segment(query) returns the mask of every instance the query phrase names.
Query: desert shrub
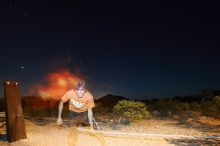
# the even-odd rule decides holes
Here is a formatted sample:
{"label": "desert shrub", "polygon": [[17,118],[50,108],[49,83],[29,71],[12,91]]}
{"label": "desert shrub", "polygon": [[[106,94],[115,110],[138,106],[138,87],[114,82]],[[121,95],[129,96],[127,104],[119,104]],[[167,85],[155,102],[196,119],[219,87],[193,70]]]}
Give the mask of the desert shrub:
{"label": "desert shrub", "polygon": [[0,109],[1,113],[3,111],[5,111],[5,99],[4,98],[0,98],[0,106],[1,104]]}
{"label": "desert shrub", "polygon": [[95,108],[94,106],[93,110],[95,114],[100,116],[101,115],[105,115],[106,114],[108,109],[103,106],[102,103],[98,102],[96,103],[95,104]]}
{"label": "desert shrub", "polygon": [[194,102],[190,103],[190,110],[195,111],[196,111],[200,112],[201,111],[201,107],[199,103],[197,102]]}
{"label": "desert shrub", "polygon": [[180,119],[184,119],[188,117],[189,116],[191,112],[189,111],[190,107],[188,103],[180,102],[179,102],[175,104],[175,113],[179,115],[180,117],[181,115]]}
{"label": "desert shrub", "polygon": [[170,99],[171,100],[160,100],[156,102],[154,106],[153,105],[154,110],[156,110],[163,114],[169,112],[176,110],[175,109],[175,105],[176,105],[178,101]]}
{"label": "desert shrub", "polygon": [[213,116],[216,117],[220,118],[220,96],[216,96],[212,99],[211,103],[212,102],[214,110],[213,108]]}
{"label": "desert shrub", "polygon": [[118,116],[123,119],[129,119],[133,121],[134,120],[139,120],[147,118],[150,116],[150,113],[149,113],[145,104],[141,102],[137,101],[130,101],[126,100],[122,100],[118,102],[113,108],[113,113],[117,116]]}
{"label": "desert shrub", "polygon": [[190,109],[188,108],[190,107],[188,103],[178,102],[175,106],[176,111],[181,112],[183,112]]}
{"label": "desert shrub", "polygon": [[220,96],[216,96],[212,99],[212,103],[218,106],[219,108],[220,106]]}
{"label": "desert shrub", "polygon": [[169,100],[164,99],[162,100],[160,100],[156,102],[154,106],[154,110],[159,111],[161,117],[165,117],[177,114],[183,115],[183,114],[187,113],[188,110],[189,112],[190,107],[188,103],[179,101],[175,99],[167,99]]}
{"label": "desert shrub", "polygon": [[213,117],[218,117],[219,119],[220,115],[220,96],[216,96],[210,101],[208,100],[201,102],[201,107],[203,114],[203,115]]}

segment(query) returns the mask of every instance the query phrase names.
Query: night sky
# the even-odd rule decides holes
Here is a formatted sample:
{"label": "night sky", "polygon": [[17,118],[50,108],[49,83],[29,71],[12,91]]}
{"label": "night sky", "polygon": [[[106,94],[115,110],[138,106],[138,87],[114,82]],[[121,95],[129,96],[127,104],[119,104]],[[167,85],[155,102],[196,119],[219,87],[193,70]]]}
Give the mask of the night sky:
{"label": "night sky", "polygon": [[[109,93],[123,96],[134,99],[143,99],[153,97],[172,97],[176,95],[186,95],[199,93],[204,89],[220,89],[220,5],[215,1],[208,1],[186,2],[174,1],[172,2],[155,0],[148,3],[129,1],[120,2],[94,1],[73,1],[69,2],[59,1],[52,1],[48,2],[42,1],[28,1],[8,0],[1,6],[0,13],[0,81],[9,80],[16,80],[21,83],[22,91],[21,95],[27,95],[27,89],[34,84],[41,82],[43,77],[49,73],[58,71],[67,68],[74,74],[83,76],[88,84],[88,87],[96,97],[98,97]],[[3,91],[1,87],[0,94],[2,97]]]}

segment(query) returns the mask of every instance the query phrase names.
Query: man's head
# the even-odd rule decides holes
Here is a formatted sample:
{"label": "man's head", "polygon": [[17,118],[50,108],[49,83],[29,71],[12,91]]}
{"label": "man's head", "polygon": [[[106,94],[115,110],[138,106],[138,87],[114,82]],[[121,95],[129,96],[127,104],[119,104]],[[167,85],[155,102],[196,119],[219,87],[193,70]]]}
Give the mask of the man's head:
{"label": "man's head", "polygon": [[79,82],[76,88],[76,93],[79,98],[83,97],[84,94],[86,90],[85,87],[85,81],[80,81],[82,82]]}

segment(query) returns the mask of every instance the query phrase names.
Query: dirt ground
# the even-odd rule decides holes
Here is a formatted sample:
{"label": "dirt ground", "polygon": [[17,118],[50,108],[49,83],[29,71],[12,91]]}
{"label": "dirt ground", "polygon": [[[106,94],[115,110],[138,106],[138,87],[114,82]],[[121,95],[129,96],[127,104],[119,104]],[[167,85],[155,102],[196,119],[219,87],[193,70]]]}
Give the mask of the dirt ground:
{"label": "dirt ground", "polygon": [[[27,139],[21,140],[16,142],[10,143],[6,142],[5,125],[2,126],[0,130],[0,146],[138,146],[144,146],[148,145],[152,146],[156,145],[159,146],[171,146],[178,145],[182,146],[189,145],[195,146],[196,145],[220,145],[220,139],[189,138],[173,137],[164,137],[152,136],[148,137],[132,136],[123,136],[119,135],[111,136],[93,132],[81,132],[78,128],[74,127],[58,127],[54,122],[55,119],[47,119],[49,120],[36,119],[26,120]],[[109,122],[107,123],[100,123],[100,126],[103,131],[122,132],[133,132],[151,134],[165,134],[195,136],[220,136],[220,120],[211,118],[201,117],[196,121],[192,119],[188,119],[187,121],[182,121],[167,119],[159,120],[161,119],[154,119],[144,120],[128,125],[120,125]],[[88,127],[83,127],[83,129],[88,129]]]}

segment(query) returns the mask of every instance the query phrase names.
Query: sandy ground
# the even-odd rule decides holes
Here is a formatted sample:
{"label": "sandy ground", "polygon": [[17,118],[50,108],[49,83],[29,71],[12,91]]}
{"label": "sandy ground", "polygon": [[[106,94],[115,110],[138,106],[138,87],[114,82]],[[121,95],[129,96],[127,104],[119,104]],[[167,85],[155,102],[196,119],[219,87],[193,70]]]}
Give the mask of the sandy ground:
{"label": "sandy ground", "polygon": [[[146,137],[118,136],[107,136],[102,134],[91,132],[81,132],[75,127],[59,127],[52,123],[46,124],[40,121],[26,120],[27,139],[26,139],[11,143],[8,143],[5,138],[5,125],[1,130],[1,135],[0,146],[138,146],[144,146],[149,145],[156,146],[187,145],[220,145],[220,139],[199,139],[177,138],[155,137]],[[133,124],[127,125],[120,125],[108,124],[100,124],[103,131],[126,132],[130,132],[162,134],[178,134],[185,135],[216,136],[220,136],[220,120],[202,118],[196,122],[191,119],[189,119],[183,123],[173,120],[159,120],[153,119],[140,121]],[[88,127],[83,127],[84,129],[88,129]]]}

